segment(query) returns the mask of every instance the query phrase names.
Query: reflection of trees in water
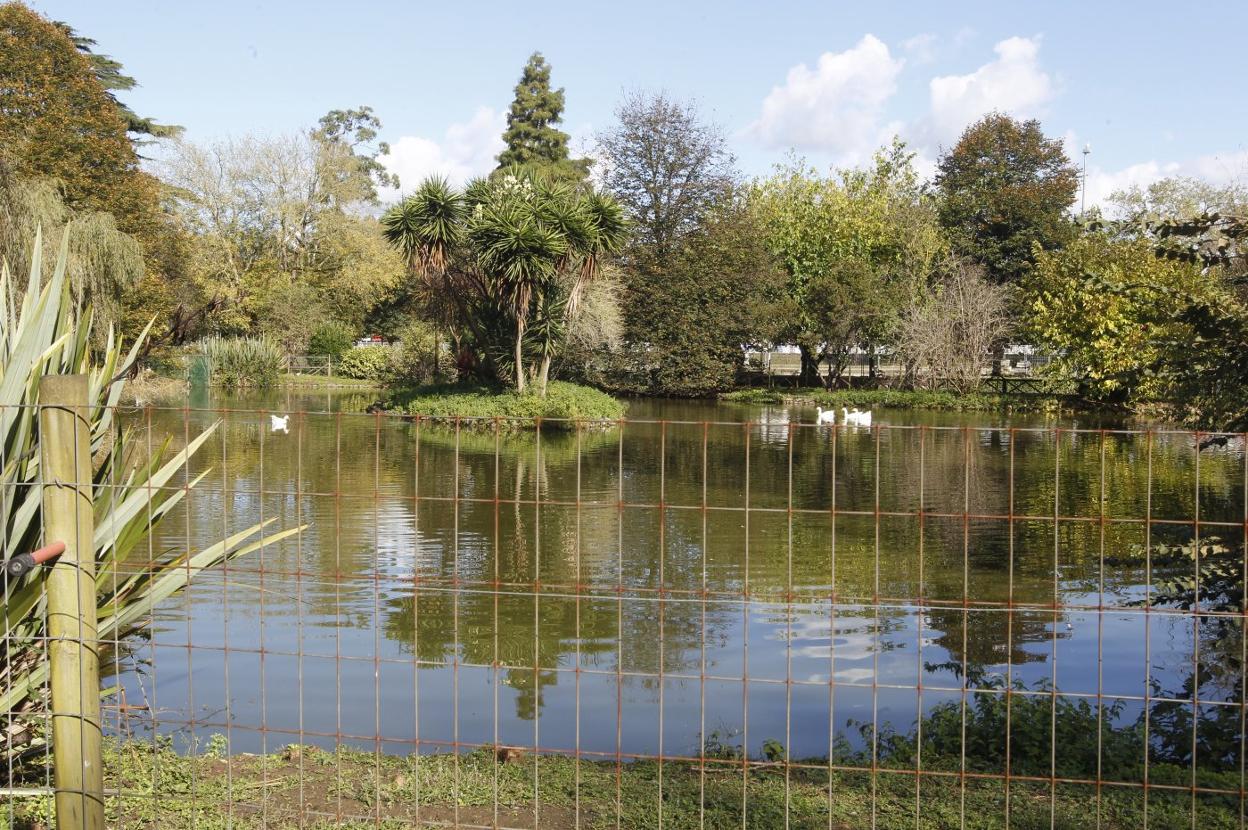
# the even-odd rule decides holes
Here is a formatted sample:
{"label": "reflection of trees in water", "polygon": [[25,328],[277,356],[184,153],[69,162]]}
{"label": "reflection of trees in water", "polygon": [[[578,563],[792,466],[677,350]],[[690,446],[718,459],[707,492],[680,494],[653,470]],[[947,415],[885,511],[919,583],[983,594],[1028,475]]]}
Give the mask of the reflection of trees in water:
{"label": "reflection of trees in water", "polygon": [[[1165,688],[1153,680],[1152,695],[1173,699],[1156,702],[1149,716],[1149,750],[1154,756],[1205,769],[1228,770],[1242,769],[1245,687],[1244,638],[1245,634],[1244,565],[1246,550],[1242,539],[1233,545],[1211,537],[1196,546],[1194,537],[1185,543],[1166,549],[1163,555],[1195,567],[1199,557],[1199,578],[1192,569],[1182,578],[1161,582],[1151,600],[1156,606],[1211,612],[1207,615],[1195,617],[1191,671],[1173,688]],[[1202,706],[1179,701],[1211,701]]]}
{"label": "reflection of trees in water", "polygon": [[928,670],[945,669],[960,677],[964,675],[969,679],[980,677],[988,667],[1009,664],[1016,666],[1034,662],[1045,662],[1048,655],[1025,650],[1027,644],[1050,642],[1054,637],[1051,621],[1034,614],[1023,614],[999,611],[972,613],[959,609],[934,607],[925,612],[924,630],[933,632],[932,641],[950,654],[950,661],[942,665],[928,664]]}
{"label": "reflection of trees in water", "polygon": [[[487,665],[499,662],[505,681],[520,691],[520,716],[531,718],[579,648],[583,665],[611,668],[622,645],[625,672],[694,671],[704,640],[727,641],[742,622],[741,605],[708,603],[704,638],[701,603],[674,601],[704,588],[731,596],[748,582],[754,602],[837,597],[998,601],[1047,605],[1069,593],[1098,591],[1104,550],[1106,591],[1125,591],[1143,582],[1143,565],[1121,555],[1145,541],[1140,525],[1051,522],[1055,508],[1064,515],[1143,518],[1149,495],[1149,446],[1143,438],[985,429],[865,432],[795,429],[774,425],[750,438],[750,504],[776,510],[750,512],[747,573],[745,515],[739,510],[698,510],[703,495],[717,507],[744,505],[746,429],[708,426],[695,425],[630,425],[624,428],[623,470],[616,452],[620,431],[559,433],[505,435],[419,426],[409,422],[355,415],[318,415],[292,421],[291,435],[264,434],[260,416],[230,415],[221,441],[208,442],[195,468],[215,467],[202,490],[187,502],[193,538],[217,537],[224,523],[255,520],[262,440],[266,515],[310,521],[297,561],[293,544],[266,553],[266,565],[315,572],[304,592],[309,616],[370,627],[374,575],[382,575],[385,635],[427,662],[449,662],[457,643],[461,660]],[[1024,646],[1053,639],[1051,614],[970,613],[938,604],[924,607],[924,632],[961,671],[1047,658]],[[1199,626],[1201,665],[1185,687],[1161,692],[1233,699],[1242,687],[1242,629],[1207,621]],[[1158,436],[1151,441],[1153,514],[1190,518],[1196,511],[1196,461],[1190,439]],[[1200,456],[1201,516],[1242,516],[1242,454],[1213,450]],[[1191,705],[1157,710],[1153,735],[1171,734],[1171,756],[1191,740]],[[1239,708],[1201,709],[1202,733],[1229,735]],[[1035,521],[961,520],[962,510],[1005,515],[1011,489],[1012,438],[1014,511]],[[354,614],[343,593],[366,582],[369,613]],[[877,495],[882,510],[954,514],[943,517],[873,516]],[[533,504],[533,500],[575,502],[579,467],[580,488],[600,500],[594,504]],[[182,435],[182,414],[166,413],[155,429]],[[168,541],[180,541],[187,530],[184,516],[167,520]],[[615,493],[632,503],[685,505],[696,509],[616,506]],[[211,413],[192,413],[192,434],[215,418]],[[1190,566],[1157,562],[1154,579]],[[1153,541],[1182,534],[1157,525]],[[831,516],[834,488],[837,508],[864,514]],[[676,592],[659,607],[659,589]]]}
{"label": "reflection of trees in water", "polygon": [[[554,488],[574,499],[578,457],[576,435],[543,435],[540,450],[531,436],[502,436],[496,460],[494,437],[461,433],[457,456],[445,433],[428,442],[422,435],[422,481],[446,476],[446,465],[458,462],[458,480],[474,482],[473,489],[459,489],[461,498],[492,498],[497,465],[500,502],[420,502],[418,521],[430,554],[420,557],[419,576],[428,582],[411,596],[392,597],[385,606],[387,637],[408,645],[420,661],[450,662],[457,644],[460,659],[471,663],[502,666],[503,682],[519,690],[518,715],[530,719],[541,705],[541,689],[559,680],[555,667],[570,667],[578,647],[584,665],[604,661],[626,642],[628,671],[658,672],[658,651],[664,647],[663,670],[674,671],[689,665],[686,652],[701,642],[701,613],[696,604],[665,602],[660,614],[657,599],[662,551],[695,543],[669,515],[661,542],[656,510],[639,511],[615,506],[538,505],[521,502],[550,497]],[[600,491],[616,485],[616,466],[581,466],[582,486]],[[457,521],[461,534],[471,533],[483,539],[485,555],[457,556],[454,536],[444,532]],[[610,433],[583,433],[580,453],[619,440]],[[621,602],[612,592],[622,580],[627,593]],[[627,552],[627,562],[618,559],[621,535]],[[455,578],[465,587],[456,591]]]}
{"label": "reflection of trees in water", "polygon": [[[963,597],[1041,604],[1053,603],[1055,545],[1058,569],[1057,591],[1097,588],[1100,552],[1130,544],[1137,532],[1130,525],[1100,525],[1062,522],[1055,532],[1052,521],[1020,522],[1013,526],[1013,587],[1011,592],[1010,523],[1000,520],[929,519],[921,527],[925,566],[920,587],[916,567],[898,570],[897,560],[916,555],[920,532],[917,518],[893,520],[879,542],[882,594],[955,600]],[[577,527],[575,510],[504,503],[500,508],[497,573],[505,581],[524,583],[534,580],[538,538],[543,540],[541,578],[544,583],[614,585],[620,567],[625,585],[657,591],[662,567],[667,586],[698,590],[705,550],[701,511],[667,511],[660,544],[657,511],[586,509]],[[923,438],[923,471],[903,461],[918,457],[916,431],[881,449],[881,499],[917,509],[922,487],[924,508],[932,512],[1007,512],[1010,476],[1009,433],[997,430],[930,433]],[[788,517],[754,513],[750,541],[750,588],[761,600],[793,589],[826,592],[831,581],[831,519],[800,517],[789,530]],[[925,626],[935,643],[950,654],[950,664],[973,673],[994,665],[1043,661],[1047,655],[1024,646],[1053,640],[1052,616],[1042,614],[975,613],[939,606],[927,608]],[[586,636],[587,617],[582,617],[582,652],[587,656],[610,652],[622,637],[638,670],[657,672],[659,639],[665,645],[664,670],[671,672],[698,652],[702,638],[700,610],[696,603],[667,603],[661,623],[656,604],[626,603],[620,631],[613,615],[595,615],[601,627]],[[722,470],[744,460],[743,432],[733,442],[722,429],[704,446],[699,428],[668,428],[663,437],[666,491],[700,499],[703,469]],[[870,597],[876,584],[877,550],[875,518],[846,515],[837,520],[836,589]],[[1018,511],[1052,515],[1053,470],[1058,456],[1051,434],[1017,433],[1014,464],[1015,491],[1031,493],[1032,506]],[[745,576],[743,513],[730,511],[708,514],[715,566],[709,572],[711,590],[740,591]],[[1081,515],[1100,508],[1101,460],[1100,435],[1063,449],[1065,508]],[[575,452],[562,459],[558,444],[544,442],[544,456],[539,461],[530,440],[511,467],[503,498],[530,498],[538,481],[574,473]],[[1139,461],[1139,447],[1105,440],[1106,513],[1131,516],[1141,493],[1130,487],[1111,490],[1110,483],[1148,481],[1122,471]],[[838,446],[837,484],[841,493],[874,489],[876,446],[861,435]],[[831,490],[826,438],[809,429],[793,433],[793,479]],[[755,450],[751,471],[754,495],[789,491],[789,450],[785,443]],[[500,660],[510,665],[534,666],[534,624],[531,609],[502,617],[509,634],[500,639]],[[552,613],[546,601],[542,618],[552,617],[537,637],[538,665],[545,667],[573,649],[575,615]],[[657,440],[651,440],[649,458],[629,457],[626,492],[658,493]],[[587,490],[613,491],[618,471],[612,453],[604,463],[581,465],[582,486]],[[494,448],[478,456],[461,448],[462,477],[489,482]],[[1156,447],[1155,477],[1183,478],[1182,448]],[[708,479],[708,501],[727,505],[740,497],[740,481]],[[1107,575],[1107,584],[1139,582],[1140,569],[1122,566]],[[494,522],[474,516],[480,504],[461,506],[461,528]],[[624,562],[617,561],[620,521],[624,521]],[[517,671],[516,683],[532,682],[533,671]],[[477,646],[475,660],[489,661],[493,653]],[[598,551],[598,568],[588,564],[590,550]]]}

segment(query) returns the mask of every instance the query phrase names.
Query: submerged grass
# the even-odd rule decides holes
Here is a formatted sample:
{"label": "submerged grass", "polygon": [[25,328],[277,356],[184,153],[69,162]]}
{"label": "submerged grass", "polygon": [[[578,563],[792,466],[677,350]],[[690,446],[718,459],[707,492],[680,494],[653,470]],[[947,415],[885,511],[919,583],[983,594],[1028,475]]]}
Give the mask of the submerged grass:
{"label": "submerged grass", "polygon": [[465,426],[475,423],[493,429],[493,419],[505,419],[504,426],[533,428],[536,418],[551,419],[551,426],[570,421],[616,420],[624,415],[627,405],[601,391],[567,382],[555,381],[550,383],[545,397],[492,387],[449,384],[430,385],[396,391],[382,404],[383,410],[437,420],[472,419]]}
{"label": "submerged grass", "polygon": [[[980,830],[1005,826],[1006,791],[1001,780],[941,776],[880,772],[873,783],[870,771],[828,771],[817,758],[805,766],[753,761],[744,776],[739,760],[612,762],[481,749],[456,756],[451,754],[394,756],[343,748],[333,752],[296,744],[271,755],[222,755],[224,740],[210,742],[210,751],[190,756],[175,753],[169,744],[108,740],[105,747],[106,788],[120,794],[106,798],[109,826],[194,826],[201,829],[409,827],[415,822],[497,826],[513,827],[567,827],[578,821],[583,828],[650,828],[662,823],[669,828],[774,828],[858,828],[870,825],[873,813],[878,829],[963,826]],[[1096,787],[1015,780],[1009,790],[1010,827],[1081,828],[1092,824],[1099,808]],[[1100,828],[1121,830],[1143,826],[1143,788],[1104,786],[1099,793]],[[1191,826],[1193,803],[1191,793],[1153,789],[1148,794],[1148,824],[1157,827]],[[0,815],[19,830],[49,825],[51,796],[9,801]],[[1194,804],[1201,828],[1239,827],[1236,800],[1200,795]],[[1189,769],[1159,764],[1149,772],[1153,782],[1185,783]],[[1238,787],[1238,773],[1226,773],[1227,781],[1204,781],[1210,785]]]}

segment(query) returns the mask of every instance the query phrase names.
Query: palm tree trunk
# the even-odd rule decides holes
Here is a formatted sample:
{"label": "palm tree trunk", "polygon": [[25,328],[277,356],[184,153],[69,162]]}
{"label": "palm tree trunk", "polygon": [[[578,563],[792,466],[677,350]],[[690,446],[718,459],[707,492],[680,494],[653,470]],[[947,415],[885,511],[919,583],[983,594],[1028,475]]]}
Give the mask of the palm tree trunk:
{"label": "palm tree trunk", "polygon": [[552,361],[550,355],[546,354],[542,360],[539,378],[540,382],[540,396],[545,397],[547,389],[550,366]]}
{"label": "palm tree trunk", "polygon": [[514,349],[514,367],[516,388],[518,392],[523,392],[525,388],[525,372],[523,364],[522,351],[522,345],[524,330],[524,324],[522,320],[517,319]]}

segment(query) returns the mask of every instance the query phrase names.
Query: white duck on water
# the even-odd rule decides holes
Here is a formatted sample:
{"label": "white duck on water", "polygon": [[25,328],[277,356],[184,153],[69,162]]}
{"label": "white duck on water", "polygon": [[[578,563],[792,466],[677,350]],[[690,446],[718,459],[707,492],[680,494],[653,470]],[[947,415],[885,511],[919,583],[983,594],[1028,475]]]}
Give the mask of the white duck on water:
{"label": "white duck on water", "polygon": [[872,423],[872,412],[869,410],[861,411],[856,409],[852,410],[848,410],[842,406],[842,411],[844,422],[848,425],[870,427]]}

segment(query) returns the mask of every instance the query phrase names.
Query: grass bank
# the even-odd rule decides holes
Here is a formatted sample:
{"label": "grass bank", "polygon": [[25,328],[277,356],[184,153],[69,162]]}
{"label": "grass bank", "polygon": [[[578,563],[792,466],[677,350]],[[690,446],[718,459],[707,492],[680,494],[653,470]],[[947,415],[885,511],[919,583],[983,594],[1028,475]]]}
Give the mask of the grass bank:
{"label": "grass bank", "polygon": [[431,385],[394,391],[381,405],[385,411],[439,420],[467,419],[465,425],[478,424],[493,428],[494,419],[503,419],[503,426],[531,427],[537,418],[551,419],[553,427],[568,421],[614,420],[624,416],[626,404],[598,390],[566,382],[554,381],[549,384],[545,397],[491,387],[450,384]]}
{"label": "grass bank", "polygon": [[349,389],[372,390],[381,388],[380,384],[369,380],[360,380],[338,376],[332,377],[327,377],[323,375],[309,375],[286,373],[281,376],[281,383],[286,386],[308,389],[335,389],[340,388]]}
{"label": "grass bank", "polygon": [[814,389],[783,390],[748,388],[722,394],[721,401],[755,404],[803,403],[831,408],[846,407],[916,409],[956,411],[1056,412],[1066,408],[1062,397],[1054,395],[1002,395],[998,393],[978,391],[964,394],[945,390],[849,389],[831,391]]}
{"label": "grass bank", "polygon": [[[857,828],[870,826],[873,812],[878,829],[960,827],[981,829],[1005,827],[1006,792],[1000,780],[967,778],[964,791],[957,775],[925,775],[919,780],[912,774],[854,772],[805,767],[755,761],[744,778],[739,760],[614,763],[482,749],[460,755],[375,755],[370,751],[343,749],[333,752],[295,744],[270,755],[222,755],[223,741],[213,741],[218,750],[187,756],[160,744],[107,740],[105,747],[105,788],[121,794],[107,797],[108,826],[196,827],[205,830],[268,828],[395,828],[458,821],[472,826],[566,827],[642,829],[663,825],[670,828],[775,828]],[[1018,828],[1083,828],[1091,825],[1098,811],[1098,794],[1094,786],[1059,784],[1055,794],[1042,782],[1011,781],[1009,794],[1010,826]],[[1120,830],[1144,826],[1144,789],[1106,786],[1099,793],[1099,827]],[[1191,826],[1192,794],[1155,788],[1148,795],[1148,822],[1155,827]],[[52,797],[13,799],[0,809],[9,826],[24,830],[51,825]],[[1195,802],[1200,827],[1212,829],[1239,827],[1238,805],[1232,798],[1203,795]],[[1190,769],[1158,764],[1149,771],[1153,783],[1187,784]],[[1204,784],[1239,787],[1236,771]]]}

